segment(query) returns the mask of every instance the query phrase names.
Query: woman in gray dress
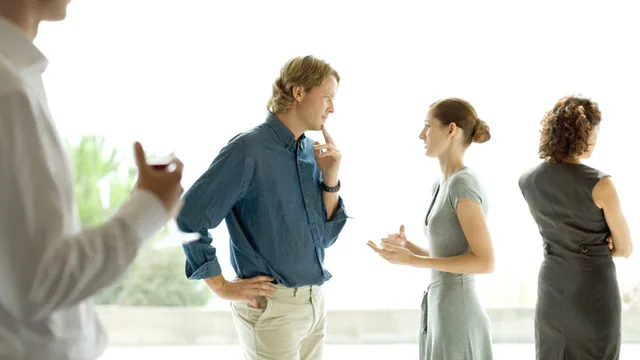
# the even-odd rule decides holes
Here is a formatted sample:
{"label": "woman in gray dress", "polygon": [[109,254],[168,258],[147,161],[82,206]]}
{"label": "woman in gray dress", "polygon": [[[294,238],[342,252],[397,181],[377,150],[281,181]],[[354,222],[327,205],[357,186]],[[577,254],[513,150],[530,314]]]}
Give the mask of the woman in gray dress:
{"label": "woman in gray dress", "polygon": [[370,240],[368,245],[382,257],[391,263],[431,269],[431,281],[423,296],[419,346],[420,360],[492,360],[492,351],[489,319],[476,294],[474,274],[492,272],[494,265],[492,243],[485,220],[488,204],[485,192],[475,172],[464,165],[464,154],[472,142],[482,143],[491,139],[487,123],[479,119],[473,107],[464,100],[453,98],[439,101],[432,105],[419,138],[425,143],[426,155],[439,160],[443,176],[433,186],[431,203],[423,225],[427,241],[426,249],[407,239],[402,225],[399,232],[382,240],[380,248]]}
{"label": "woman in gray dress", "polygon": [[552,110],[543,117],[539,154],[544,161],[520,177],[519,186],[539,229],[543,241],[544,259],[539,272],[537,301],[535,315],[535,337],[537,360],[613,360],[619,358],[621,335],[621,302],[613,257],[629,257],[632,248],[628,226],[622,213],[616,189],[608,175],[581,163],[581,159],[589,158],[596,142],[601,116],[597,104],[586,98],[570,96],[559,100]]}

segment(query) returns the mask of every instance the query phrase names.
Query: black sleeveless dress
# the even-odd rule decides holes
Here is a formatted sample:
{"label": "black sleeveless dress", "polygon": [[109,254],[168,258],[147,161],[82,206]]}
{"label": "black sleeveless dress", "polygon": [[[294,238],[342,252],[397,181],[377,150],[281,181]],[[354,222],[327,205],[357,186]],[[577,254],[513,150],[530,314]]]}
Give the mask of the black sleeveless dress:
{"label": "black sleeveless dress", "polygon": [[610,231],[606,223],[603,211],[594,204],[592,194],[593,187],[606,175],[597,170],[582,164],[554,164],[542,163],[520,177],[519,186],[539,229],[543,241],[544,259],[540,269],[538,281],[538,296],[535,314],[535,331],[536,355],[538,360],[610,360],[619,359],[621,336],[621,302],[615,267],[607,243]]}

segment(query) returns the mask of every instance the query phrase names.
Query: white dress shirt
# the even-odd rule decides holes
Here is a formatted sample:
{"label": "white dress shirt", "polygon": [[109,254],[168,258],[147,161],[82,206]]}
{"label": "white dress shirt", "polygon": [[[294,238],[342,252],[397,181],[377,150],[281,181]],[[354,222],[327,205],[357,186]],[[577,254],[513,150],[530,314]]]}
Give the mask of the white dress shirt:
{"label": "white dress shirt", "polygon": [[49,62],[28,37],[11,22],[0,17],[0,360],[86,360],[99,358],[106,346],[106,337],[90,301],[92,295],[117,279],[133,261],[141,244],[161,229],[169,217],[159,198],[147,191],[134,191],[118,212],[103,225],[87,230],[80,230],[76,209],[69,161],[49,111],[41,76]]}

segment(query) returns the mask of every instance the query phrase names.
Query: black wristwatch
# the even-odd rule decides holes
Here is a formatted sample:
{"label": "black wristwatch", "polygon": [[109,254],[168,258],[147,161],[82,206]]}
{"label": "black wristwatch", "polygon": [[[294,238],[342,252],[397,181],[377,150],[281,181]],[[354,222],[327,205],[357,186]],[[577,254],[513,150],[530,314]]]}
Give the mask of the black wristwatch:
{"label": "black wristwatch", "polygon": [[321,184],[322,190],[326,192],[333,193],[337,192],[340,190],[341,186],[340,180],[338,180],[338,184],[334,187],[331,187],[327,186],[323,181]]}

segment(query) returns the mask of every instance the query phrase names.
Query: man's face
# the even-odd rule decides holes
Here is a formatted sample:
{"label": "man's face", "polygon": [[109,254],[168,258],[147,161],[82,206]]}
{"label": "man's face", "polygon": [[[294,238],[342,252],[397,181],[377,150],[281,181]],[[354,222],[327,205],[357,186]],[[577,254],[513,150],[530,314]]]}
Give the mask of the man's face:
{"label": "man's face", "polygon": [[328,76],[320,85],[314,88],[309,92],[305,91],[299,103],[299,111],[301,116],[301,120],[304,124],[307,130],[321,130],[322,125],[325,123],[330,113],[334,113],[333,100],[337,92],[338,82],[333,76]]}
{"label": "man's face", "polygon": [[41,20],[46,21],[58,21],[62,20],[66,18],[67,11],[67,7],[70,1],[71,0],[37,0],[37,2]]}

